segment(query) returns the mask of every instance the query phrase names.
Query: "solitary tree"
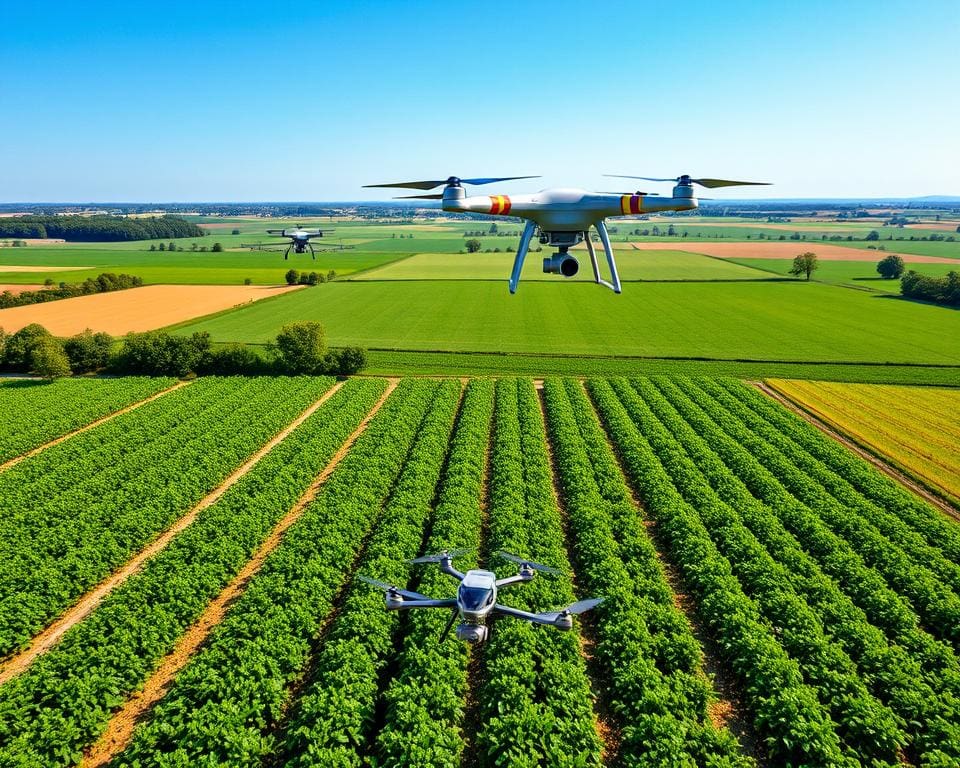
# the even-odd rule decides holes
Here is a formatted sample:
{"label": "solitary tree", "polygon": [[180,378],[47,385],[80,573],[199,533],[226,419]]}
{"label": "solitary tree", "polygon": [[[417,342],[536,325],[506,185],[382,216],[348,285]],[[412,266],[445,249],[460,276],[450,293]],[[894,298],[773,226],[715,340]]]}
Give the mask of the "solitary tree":
{"label": "solitary tree", "polygon": [[218,242],[214,243],[211,250],[214,252],[221,252],[224,250],[222,244]]}
{"label": "solitary tree", "polygon": [[872,230],[863,238],[867,241],[874,241],[879,240],[879,234],[876,230]]}
{"label": "solitary tree", "polygon": [[482,247],[482,243],[480,240],[473,238],[475,239],[470,239],[465,242],[465,246],[468,253],[475,253],[480,251]]}
{"label": "solitary tree", "polygon": [[798,276],[805,275],[807,280],[809,281],[813,272],[818,268],[818,263],[816,254],[812,252],[806,252],[795,257],[793,261],[793,265],[788,274]]}
{"label": "solitary tree", "polygon": [[168,245],[168,250],[171,251],[176,251],[177,246],[176,245],[172,240]]}
{"label": "solitary tree", "polygon": [[276,338],[276,347],[279,353],[282,366],[289,374],[308,374],[320,371],[325,361],[326,346],[323,326],[316,322],[303,322],[283,326]]}
{"label": "solitary tree", "polygon": [[905,270],[905,265],[903,259],[898,255],[894,254],[890,254],[883,259],[878,263],[876,268],[878,273],[885,279],[896,279],[901,277]]}

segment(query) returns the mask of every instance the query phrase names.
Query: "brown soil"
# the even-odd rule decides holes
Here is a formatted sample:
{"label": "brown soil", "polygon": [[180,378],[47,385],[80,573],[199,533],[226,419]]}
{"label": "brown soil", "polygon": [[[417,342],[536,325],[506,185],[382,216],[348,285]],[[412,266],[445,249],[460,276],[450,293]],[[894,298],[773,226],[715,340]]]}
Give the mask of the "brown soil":
{"label": "brown soil", "polygon": [[222,621],[233,602],[242,595],[247,585],[260,569],[267,558],[280,543],[286,530],[299,519],[307,507],[316,497],[320,489],[349,451],[398,384],[399,379],[390,379],[388,386],[381,397],[357,428],[347,439],[314,482],[275,527],[253,556],[235,577],[207,607],[199,618],[180,639],[172,652],[165,657],[140,691],[134,694],[112,718],[99,740],[87,750],[80,764],[81,768],[101,768],[108,765],[129,743],[137,725],[166,693],[178,673],[206,640],[212,630]]}
{"label": "brown soil", "polygon": [[186,381],[182,381],[145,399],[131,404],[119,410],[105,416],[88,424],[29,451],[22,455],[11,459],[0,465],[0,472],[4,471],[24,460],[31,457],[76,435],[89,430],[167,394],[190,383]]}
{"label": "brown soil", "polygon": [[915,480],[894,467],[881,457],[863,447],[846,434],[836,429],[809,411],[801,404],[788,397],[764,382],[756,381],[751,383],[759,390],[780,404],[801,417],[818,429],[843,445],[884,473],[916,494],[954,520],[960,521],[960,511]]}
{"label": "brown soil", "polygon": [[[818,241],[758,241],[718,243],[691,241],[679,247],[669,243],[652,242],[630,243],[633,248],[639,250],[678,250],[690,253],[698,253],[720,258],[791,259],[803,252],[812,251],[823,261],[876,261],[896,251],[875,251],[850,248],[838,245],[822,243]],[[960,267],[960,259],[912,254],[897,254],[907,263],[933,263],[952,264]]]}
{"label": "brown soil", "polygon": [[943,231],[950,233],[957,233],[960,225],[960,221],[954,221],[952,222],[924,222],[905,225],[905,228]]}
{"label": "brown soil", "polygon": [[0,325],[10,334],[32,323],[39,323],[56,336],[70,336],[81,332],[87,328],[116,335],[152,330],[240,305],[302,288],[302,286],[281,286],[273,287],[251,286],[161,285],[152,285],[142,287],[59,300],[41,304],[0,310]]}
{"label": "brown soil", "polygon": [[0,293],[7,292],[13,293],[15,295],[25,292],[43,290],[46,286],[38,284],[34,285],[14,284],[0,284]]}
{"label": "brown soil", "polygon": [[[32,639],[29,646],[0,666],[0,685],[24,671],[35,659],[55,646],[66,632],[92,612],[108,595],[128,578],[141,570],[147,561],[166,547],[174,538],[194,521],[200,512],[213,504],[232,486],[253,468],[259,460],[283,440],[329,399],[344,383],[338,382],[279,433],[262,447],[195,506],[120,568],[83,596],[63,615]],[[175,387],[183,386],[186,382],[182,382]]]}

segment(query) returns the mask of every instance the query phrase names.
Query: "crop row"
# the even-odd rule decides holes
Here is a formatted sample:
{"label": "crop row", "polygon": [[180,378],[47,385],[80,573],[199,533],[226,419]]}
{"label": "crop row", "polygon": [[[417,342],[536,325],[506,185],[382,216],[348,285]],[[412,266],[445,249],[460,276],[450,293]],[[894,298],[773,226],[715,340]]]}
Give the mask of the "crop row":
{"label": "crop row", "polygon": [[[353,582],[310,667],[310,678],[282,727],[283,734],[277,762],[293,767],[321,765],[360,766],[372,748],[372,730],[380,697],[381,676],[387,664],[394,662],[401,615],[385,612],[383,591],[362,582]],[[377,526],[372,532],[358,564],[358,572],[399,586],[408,583],[411,567],[407,562],[419,554],[447,449],[461,391],[460,381],[451,380],[442,382]]]}
{"label": "crop row", "polygon": [[[910,633],[914,644],[933,646],[934,658],[912,656],[899,643],[889,641],[869,620],[867,613],[853,602],[852,597],[864,598],[864,604],[892,608],[899,603],[856,558],[845,558],[843,570],[835,570],[828,576],[814,557],[806,552],[781,519],[800,506],[786,494],[767,494],[769,506],[749,493],[749,480],[763,476],[764,470],[742,444],[724,433],[720,425],[732,425],[736,420],[731,412],[705,395],[692,380],[684,380],[682,385],[655,378],[656,389],[648,382],[634,382],[658,420],[667,426],[727,508],[701,502],[699,506],[716,540],[727,539],[726,552],[743,576],[766,589],[777,589],[781,595],[792,593],[793,608],[768,610],[768,621],[782,627],[784,614],[792,619],[788,628],[781,630],[785,646],[793,635],[802,641],[793,655],[814,649],[811,631],[817,632],[824,659],[833,658],[841,671],[851,660],[870,691],[892,711],[898,720],[896,729],[860,695],[862,713],[852,708],[851,688],[845,696],[835,689],[842,678],[824,676],[824,670],[810,669],[809,660],[803,667],[808,680],[817,683],[850,741],[863,754],[880,751],[907,736],[926,759],[933,759],[939,748],[958,734],[951,720],[951,692],[944,700],[938,693],[944,682],[937,645],[915,627]],[[715,496],[696,481],[687,480],[684,487],[699,499]],[[841,709],[853,714],[853,727],[846,725]],[[933,662],[938,672],[926,672],[927,661]],[[827,638],[834,648],[822,646]]]}
{"label": "crop row", "polygon": [[[589,684],[576,633],[565,633],[508,617],[494,622],[490,640],[483,648],[484,680],[477,694],[480,704],[479,728],[475,747],[484,765],[599,765],[601,746],[595,728]],[[503,549],[560,568],[563,574],[555,577],[539,575],[531,582],[506,588],[497,599],[513,607],[530,611],[543,611],[562,607],[573,599],[562,525],[554,496],[543,422],[536,392],[530,380],[501,379],[497,382],[490,484],[489,550]],[[516,573],[515,566],[496,568],[500,577]]]}
{"label": "crop row", "polygon": [[[0,475],[0,504],[12,511],[0,523],[0,654],[16,649],[47,622],[215,488],[237,466],[332,385],[331,378],[261,378],[248,380],[199,382],[134,411],[118,426],[124,439],[109,439],[101,452],[96,450],[97,428],[41,453]],[[68,454],[92,442],[101,482],[72,484],[61,476],[75,469],[61,462],[61,446],[69,446]],[[39,498],[33,485],[48,486],[43,480],[18,489],[14,484],[24,475],[35,477],[35,462],[48,469],[52,483],[64,483],[59,492]],[[137,450],[149,427],[170,423],[170,416],[175,418],[167,432],[152,431],[149,456]],[[193,392],[186,403],[177,395]],[[102,426],[112,428],[120,418]],[[25,496],[32,502],[21,507]]]}
{"label": "crop row", "polygon": [[260,545],[286,510],[290,509],[386,388],[384,380],[360,379],[350,381],[260,461],[164,549],[112,593],[87,619],[69,631],[58,645],[0,690],[0,764],[55,766],[76,764],[85,748],[104,730],[113,710],[143,682],[184,631],[232,578]]}
{"label": "crop row", "polygon": [[[849,656],[830,639],[820,618],[790,586],[786,569],[773,559],[742,522],[734,507],[728,505],[710,485],[702,469],[713,457],[706,444],[648,381],[634,382],[640,397],[622,382],[615,382],[614,387],[638,428],[659,457],[662,464],[685,499],[695,507],[719,552],[726,557],[743,590],[756,604],[766,622],[777,628],[779,642],[788,655],[797,661],[806,682],[817,694],[820,701],[835,722],[842,741],[852,754],[890,764],[896,760],[896,750],[907,741],[892,714],[869,693]],[[709,467],[715,482],[736,482],[736,478],[725,475],[715,464]]]}
{"label": "crop row", "polygon": [[725,391],[739,402],[735,410],[753,429],[762,430],[764,424],[791,438],[800,447],[846,480],[863,496],[900,519],[923,536],[954,562],[960,564],[960,528],[899,484],[856,457],[843,447],[811,427],[797,417],[754,390],[734,381],[722,380],[717,382],[701,381],[701,387],[716,396]]}
{"label": "crop row", "polygon": [[773,630],[764,620],[755,602],[746,596],[728,561],[717,549],[695,507],[684,500],[653,449],[639,431],[608,381],[592,379],[587,385],[608,432],[615,443],[628,476],[665,539],[672,561],[678,566],[689,589],[696,595],[698,613],[713,633],[730,666],[741,681],[744,699],[754,714],[754,724],[775,764],[787,766],[851,766],[859,763],[844,753],[833,722],[812,688],[805,683],[798,664],[786,654]]}
{"label": "crop row", "polygon": [[162,378],[128,377],[115,379],[64,379],[53,382],[44,382],[16,380],[0,384],[0,462],[13,458],[129,405],[146,398],[172,385],[175,380]]}
{"label": "crop row", "polygon": [[378,522],[383,504],[398,477],[438,386],[431,381],[403,380],[297,522],[288,529],[279,547],[270,555],[203,648],[180,673],[171,689],[153,711],[151,718],[138,729],[129,747],[114,763],[122,766],[191,765],[258,765],[278,747],[275,730],[289,704],[289,687],[301,676],[311,656],[315,642],[369,530]]}
{"label": "crop row", "polygon": [[713,728],[707,721],[707,702],[711,692],[702,669],[700,649],[682,613],[673,606],[665,576],[582,387],[575,381],[546,380],[544,388],[550,436],[583,587],[607,600],[596,612],[596,654],[607,680],[606,700],[618,718],[623,737],[619,750],[618,765],[701,765],[705,764],[748,765],[731,733]]}
{"label": "crop row", "polygon": [[[386,704],[385,722],[377,737],[377,765],[383,768],[459,768],[464,752],[463,730],[467,692],[468,647],[464,643],[449,639],[442,644],[437,641],[450,616],[444,610],[412,611],[401,619],[401,650],[384,696]],[[493,404],[493,383],[488,380],[473,380],[467,387],[456,428],[454,432],[425,550],[430,553],[462,548],[472,550],[455,563],[461,571],[476,566],[476,553],[479,549],[482,515],[481,502]],[[455,583],[435,566],[428,566],[412,583],[413,588],[428,595],[441,597],[452,592]]]}

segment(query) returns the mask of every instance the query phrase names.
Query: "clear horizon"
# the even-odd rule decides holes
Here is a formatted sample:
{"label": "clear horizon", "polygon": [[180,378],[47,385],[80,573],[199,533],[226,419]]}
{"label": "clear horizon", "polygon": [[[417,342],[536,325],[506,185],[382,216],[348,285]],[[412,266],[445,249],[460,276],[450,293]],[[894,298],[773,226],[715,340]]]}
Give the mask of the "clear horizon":
{"label": "clear horizon", "polygon": [[[616,1],[599,9],[570,1],[519,4],[505,17],[486,6],[418,0],[404,4],[361,2],[351,4],[215,2],[141,8],[111,1],[92,6],[61,2],[11,5],[0,33],[0,105],[0,202],[130,202],[379,201],[383,190],[363,190],[361,185],[451,175],[544,174],[542,178],[503,186],[518,194],[556,185],[615,191],[622,186],[602,173],[671,176],[682,173],[774,182],[767,188],[703,191],[715,199],[878,199],[960,195],[960,114],[956,42],[960,37],[960,4],[953,0],[853,2],[689,2],[681,6],[654,7]],[[641,182],[645,190],[669,194],[670,185]]]}

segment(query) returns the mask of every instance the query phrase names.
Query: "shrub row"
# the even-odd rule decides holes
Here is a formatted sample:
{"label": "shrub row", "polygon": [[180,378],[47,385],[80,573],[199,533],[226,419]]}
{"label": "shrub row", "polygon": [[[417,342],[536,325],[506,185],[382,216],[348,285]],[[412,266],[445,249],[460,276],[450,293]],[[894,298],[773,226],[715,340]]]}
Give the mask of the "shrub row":
{"label": "shrub row", "polygon": [[119,766],[198,765],[259,766],[278,746],[276,731],[289,702],[289,687],[303,673],[318,635],[367,533],[377,524],[383,504],[401,470],[437,387],[434,382],[405,380],[398,387],[298,521],[288,529],[279,547],[271,554],[204,647],[179,674],[171,689],[136,733],[128,749],[114,761]]}
{"label": "shrub row", "polygon": [[[469,653],[466,644],[450,639],[440,645],[438,639],[449,617],[445,610],[413,611],[401,618],[402,648],[385,694],[386,708],[385,723],[378,735],[376,765],[382,768],[460,768],[464,751],[463,725],[467,694],[467,668]],[[493,383],[488,380],[472,380],[467,387],[456,429],[453,436],[425,551],[435,553],[448,549],[466,548],[472,550],[455,563],[462,572],[476,566],[476,553],[480,547],[481,503],[493,405]],[[452,594],[456,586],[451,577],[428,565],[412,582],[414,589],[433,596]]]}
{"label": "shrub row", "polygon": [[639,432],[608,382],[594,379],[588,383],[589,390],[635,488],[660,526],[674,561],[680,569],[688,587],[697,595],[699,615],[713,632],[730,665],[743,684],[744,698],[754,713],[754,724],[775,764],[786,766],[854,766],[860,763],[843,752],[834,723],[811,687],[805,684],[798,664],[787,656],[771,629],[764,621],[756,604],[745,595],[728,562],[718,551],[695,509],[683,499],[652,449]]}
{"label": "shrub row", "polygon": [[[575,632],[566,633],[506,617],[494,623],[490,639],[483,649],[485,679],[478,693],[481,724],[475,740],[483,765],[599,765],[601,746],[595,729],[590,688]],[[559,512],[553,494],[552,478],[538,396],[530,380],[500,379],[496,386],[495,426],[490,481],[490,520],[488,545],[490,550],[503,549],[561,569],[562,576],[538,576],[531,582],[506,588],[498,599],[511,606],[530,611],[551,610],[572,602],[573,595]],[[498,566],[499,577],[516,574],[516,565]]]}
{"label": "shrub row", "polygon": [[[935,763],[937,752],[945,744],[960,744],[960,731],[953,721],[952,693],[943,698],[938,691],[943,685],[942,674],[928,672],[921,661],[913,657],[899,644],[889,641],[878,628],[870,624],[865,613],[841,591],[834,580],[824,574],[814,559],[802,549],[771,509],[752,496],[743,483],[723,462],[717,453],[735,445],[707,416],[732,419],[690,380],[683,380],[683,389],[669,381],[659,378],[654,380],[660,390],[685,419],[697,437],[686,441],[701,471],[722,498],[732,507],[750,530],[784,569],[782,573],[796,591],[821,618],[830,636],[855,662],[862,677],[869,687],[898,717],[917,751]],[[697,444],[710,447],[711,451],[697,450]],[[747,465],[741,471],[752,471]]]}
{"label": "shrub row", "polygon": [[721,499],[704,476],[703,465],[708,464],[711,456],[706,445],[649,381],[633,381],[636,392],[629,390],[623,382],[615,382],[614,387],[638,428],[656,453],[683,497],[696,509],[719,551],[729,562],[746,595],[755,601],[765,620],[776,629],[781,647],[799,663],[805,680],[816,692],[822,704],[836,722],[841,739],[850,755],[876,760],[888,765],[896,763],[896,752],[906,741],[906,737],[890,711],[869,693],[854,664],[842,648],[832,642],[820,618],[792,588],[786,569],[772,557],[743,523],[736,511]]}
{"label": "shrub row", "polygon": [[198,382],[56,446],[0,474],[0,578],[0,652],[7,653],[24,644],[39,629],[222,482],[232,470],[319,397],[332,383],[331,379],[305,378],[211,379]]}
{"label": "shrub row", "polygon": [[[383,591],[362,582],[352,584],[310,667],[310,681],[291,709],[288,721],[283,726],[283,742],[279,748],[278,762],[291,767],[322,765],[361,766],[373,747],[371,732],[380,698],[381,676],[387,663],[394,663],[401,614],[385,611]],[[357,572],[389,583],[406,586],[410,576],[409,560],[418,556],[445,457],[461,390],[460,381],[452,380],[441,383],[394,490],[358,564]]]}
{"label": "shrub row", "polygon": [[141,286],[143,282],[141,277],[124,274],[102,273],[95,278],[91,277],[82,282],[73,284],[62,282],[55,288],[50,280],[49,287],[34,291],[22,291],[16,294],[8,290],[0,293],[0,309],[29,305],[99,293],[116,291]]}
{"label": "shrub row", "polygon": [[602,497],[592,467],[615,461],[608,446],[594,444],[588,448],[580,430],[596,433],[599,429],[586,396],[576,380],[547,380],[544,385],[548,427],[583,587],[606,598],[595,617],[597,640],[595,652],[607,678],[606,699],[618,718],[623,738],[618,755],[619,764],[630,765],[704,764],[708,759],[728,765],[752,765],[752,761],[742,757],[736,739],[726,730],[718,731],[707,723],[707,702],[710,692],[701,664],[700,649],[682,613],[672,605],[665,577],[622,480],[613,501]]}
{"label": "shrub row", "polygon": [[13,458],[154,394],[173,385],[175,380],[168,378],[127,377],[107,380],[75,379],[50,384],[33,381],[16,380],[0,383],[0,462]]}
{"label": "shrub row", "polygon": [[141,684],[173,647],[181,633],[197,619],[209,601],[224,588],[265,539],[284,512],[289,510],[373,405],[385,387],[384,380],[360,379],[351,381],[269,453],[165,548],[105,599],[95,612],[65,635],[62,642],[0,690],[0,764],[67,766],[80,762],[83,750],[102,733],[114,709]]}

